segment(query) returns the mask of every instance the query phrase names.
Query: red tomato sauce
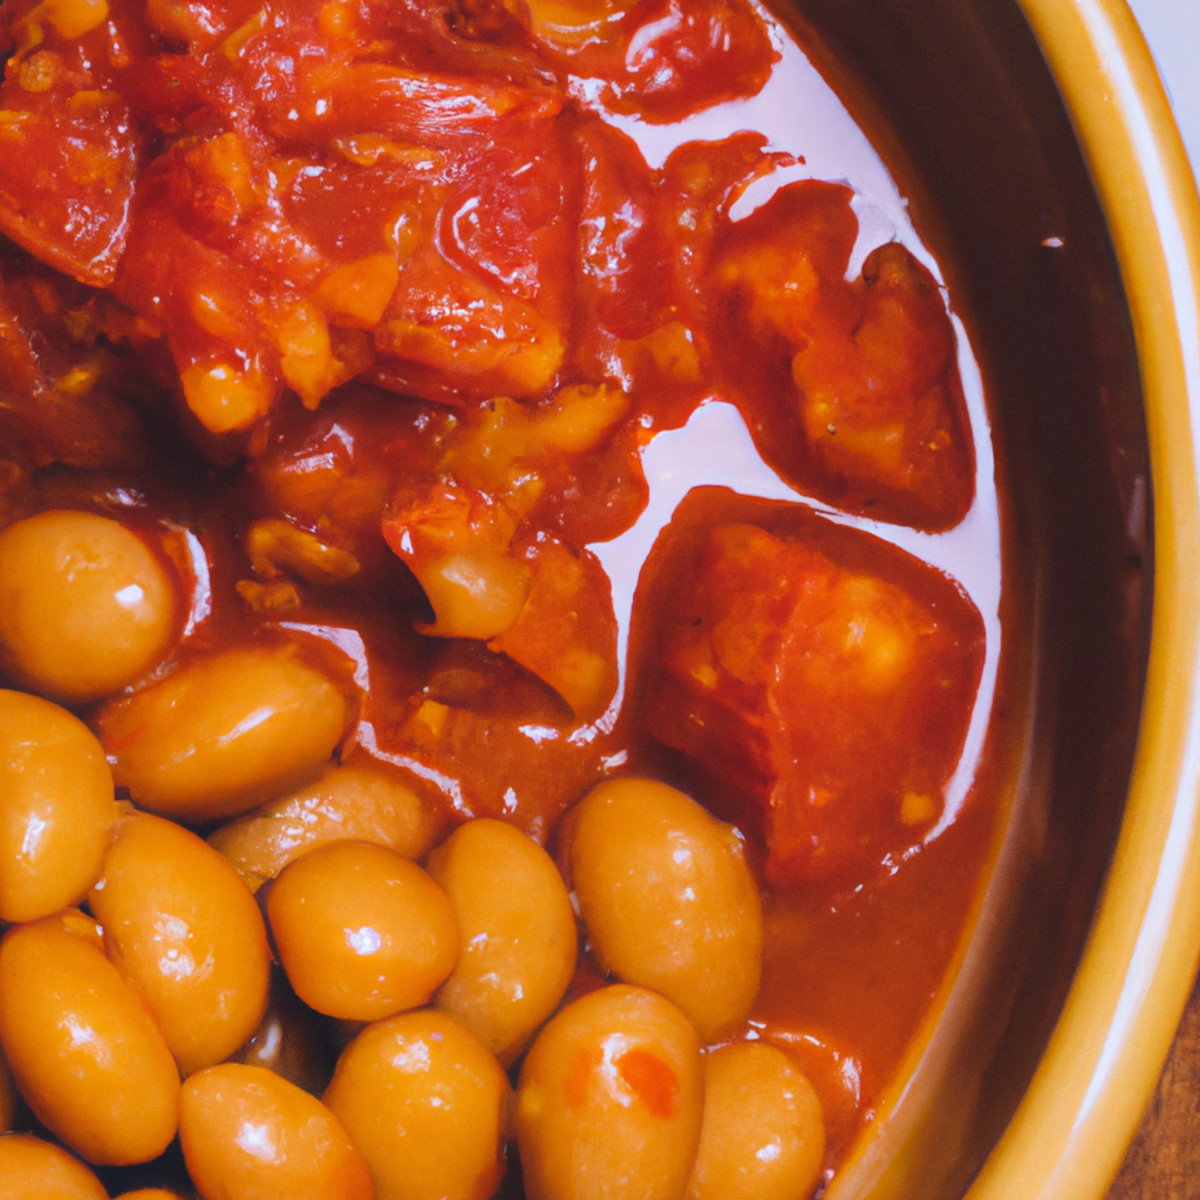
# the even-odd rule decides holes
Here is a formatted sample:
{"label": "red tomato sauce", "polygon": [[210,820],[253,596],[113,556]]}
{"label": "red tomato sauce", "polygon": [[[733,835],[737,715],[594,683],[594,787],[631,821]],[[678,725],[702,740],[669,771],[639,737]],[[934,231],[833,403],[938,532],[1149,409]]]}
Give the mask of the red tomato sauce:
{"label": "red tomato sauce", "polygon": [[[288,644],[339,683],[353,710],[338,756],[397,768],[448,823],[497,815],[555,847],[559,818],[597,780],[642,771],[680,785],[743,832],[766,899],[765,980],[746,1031],[790,1049],[822,1094],[833,1170],[884,1099],[954,960],[1006,814],[986,749],[990,704],[1004,684],[1000,639],[1001,515],[983,400],[943,286],[895,196],[869,193],[886,175],[778,22],[741,0],[397,5],[390,0],[5,1],[1,17],[10,54],[0,95],[0,524],[54,506],[108,512],[158,540],[177,568],[184,616],[177,645],[152,679],[233,643]],[[674,1103],[656,1060],[631,1056],[620,1069],[658,1105]],[[830,112],[842,124],[847,162],[805,137]],[[585,956],[576,989],[599,982]]]}

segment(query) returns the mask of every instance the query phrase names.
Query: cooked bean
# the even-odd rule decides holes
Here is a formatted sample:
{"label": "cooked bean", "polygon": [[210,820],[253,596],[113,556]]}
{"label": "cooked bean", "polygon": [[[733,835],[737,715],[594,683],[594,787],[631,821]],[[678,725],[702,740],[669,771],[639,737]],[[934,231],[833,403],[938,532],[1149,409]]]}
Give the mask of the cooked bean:
{"label": "cooked bean", "polygon": [[520,614],[531,587],[531,574],[528,565],[500,550],[485,547],[418,564],[416,574],[434,611],[436,620],[430,631],[440,636],[485,639],[494,637],[510,628]]}
{"label": "cooked bean", "polygon": [[802,1200],[812,1194],[820,1180],[825,1146],[824,1124],[820,1102],[810,1082],[781,1049],[766,1044],[745,1042],[726,1045],[704,1055],[705,1103],[700,1145],[688,1185],[687,1200]]}
{"label": "cooked bean", "polygon": [[371,764],[329,765],[316,780],[221,827],[208,840],[230,861],[254,891],[300,854],[334,841],[352,839],[378,843],[414,861],[427,852],[444,826],[444,817],[395,774]]}
{"label": "cooked bean", "polygon": [[180,1193],[166,1189],[153,1187],[122,1193],[113,1200],[185,1200]]}
{"label": "cooked bean", "polygon": [[0,921],[21,922],[43,917],[79,900],[97,876],[118,813],[111,776],[101,746],[87,727],[71,714],[48,701],[18,691],[0,690]]}
{"label": "cooked bean", "polygon": [[188,1170],[202,1196],[225,1200],[313,1200],[372,1200],[373,1190],[366,1163],[333,1113],[319,1100],[265,1068],[229,1062],[202,1070],[187,1080],[182,1089],[180,1112],[180,1138]]}
{"label": "cooked bean", "polygon": [[626,778],[599,784],[576,806],[570,849],[572,883],[592,947],[602,964],[623,980],[655,989],[675,1002],[695,1024],[702,1040],[708,1042],[746,1017],[755,998],[761,974],[762,916],[758,891],[738,834],[677,789],[648,779]]}
{"label": "cooked bean", "polygon": [[175,635],[180,607],[174,583],[163,558],[131,530],[114,519],[82,511],[54,510],[27,517],[0,531],[0,653],[16,680],[34,690],[68,702],[83,702],[109,695],[136,681],[165,654]]}
{"label": "cooked bean", "polygon": [[239,648],[192,661],[163,681],[129,697],[109,702],[98,715],[99,735],[112,762],[114,778],[145,808],[186,821],[201,822],[239,814],[313,776],[327,761],[343,734],[347,718],[346,698],[326,675],[305,663],[288,649]]}
{"label": "cooked bean", "polygon": [[318,1012],[348,1020],[375,1020],[426,1003],[452,970],[458,951],[458,933],[453,909],[445,893],[422,868],[386,848],[365,842],[336,842],[303,855],[284,868],[267,894],[266,909],[279,958],[297,995]]}
{"label": "cooked bean", "polygon": [[265,1010],[269,984],[270,954],[262,915],[250,891],[224,858],[195,834],[167,820],[145,813],[123,819],[90,898],[90,907],[103,928],[107,954],[150,1006],[184,1075],[226,1059],[252,1035]]}
{"label": "cooked bean", "polygon": [[75,932],[86,920],[78,912],[56,915],[10,929],[0,944],[0,1040],[22,1095],[38,1118],[54,1134],[90,1162],[116,1165],[147,1161],[161,1153],[175,1136],[180,1078],[164,1038],[137,994],[101,952],[97,935]]}
{"label": "cooked bean", "polygon": [[29,1134],[10,1133],[0,1136],[0,1195],[6,1200],[108,1200],[108,1194],[94,1173],[74,1156],[55,1145]]}
{"label": "cooked bean", "polygon": [[616,984],[585,995],[562,1009],[537,1036],[522,1068],[515,1106],[516,1133],[527,1197],[537,1200],[681,1200],[698,1142],[702,1110],[702,1070],[697,1038],[692,1024],[670,1001],[647,989]]}
{"label": "cooked bean", "polygon": [[447,1014],[420,1009],[367,1026],[343,1052],[325,1098],[367,1160],[375,1184],[377,1200],[479,1200],[492,1195],[504,1172],[504,1145],[510,1089],[503,1069],[479,1039]]}
{"label": "cooked bean", "polygon": [[513,1060],[561,1000],[574,971],[577,948],[576,923],[566,887],[551,857],[531,838],[505,821],[478,818],[461,826],[432,854],[427,869],[449,896],[459,924],[459,955],[454,971],[438,991],[435,1002],[477,1034],[505,1066]]}

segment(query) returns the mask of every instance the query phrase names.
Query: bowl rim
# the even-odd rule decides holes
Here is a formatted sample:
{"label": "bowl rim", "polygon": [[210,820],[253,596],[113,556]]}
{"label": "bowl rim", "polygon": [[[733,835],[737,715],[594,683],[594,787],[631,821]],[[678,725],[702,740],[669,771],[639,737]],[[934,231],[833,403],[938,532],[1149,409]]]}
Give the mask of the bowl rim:
{"label": "bowl rim", "polygon": [[1130,786],[1114,854],[1079,966],[1046,1050],[1014,1116],[967,1193],[968,1200],[1009,1200],[1016,1195],[1051,1200],[1100,1200],[1115,1178],[1156,1085],[1200,964],[1200,195],[1152,55],[1125,0],[1018,0],[1061,92],[1106,218],[1132,321],[1145,408],[1153,505],[1153,607],[1143,707]]}

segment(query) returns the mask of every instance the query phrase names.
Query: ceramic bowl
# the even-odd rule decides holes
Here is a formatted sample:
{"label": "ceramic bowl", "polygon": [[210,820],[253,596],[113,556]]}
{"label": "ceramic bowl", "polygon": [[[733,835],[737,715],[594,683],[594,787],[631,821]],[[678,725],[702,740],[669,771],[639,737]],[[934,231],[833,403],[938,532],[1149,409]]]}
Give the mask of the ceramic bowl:
{"label": "ceramic bowl", "polygon": [[951,294],[972,336],[988,391],[1012,498],[1010,575],[1023,595],[1007,615],[1023,658],[1004,751],[1014,796],[1013,823],[955,969],[903,1077],[829,1190],[829,1197],[1100,1200],[1112,1180],[1148,1103],[1195,975],[1200,937],[1200,502],[1197,436],[1200,400],[1200,201],[1170,109],[1136,22],[1122,0],[796,0],[790,13],[815,48],[816,59],[876,141],[909,197],[915,221],[948,271]]}

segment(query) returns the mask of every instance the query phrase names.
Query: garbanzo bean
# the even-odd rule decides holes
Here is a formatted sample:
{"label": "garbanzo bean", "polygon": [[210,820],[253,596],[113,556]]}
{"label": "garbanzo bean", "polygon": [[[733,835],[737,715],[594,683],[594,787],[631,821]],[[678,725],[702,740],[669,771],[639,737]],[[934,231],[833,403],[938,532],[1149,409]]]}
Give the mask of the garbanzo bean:
{"label": "garbanzo bean", "polygon": [[97,938],[72,931],[85,920],[78,912],[55,915],[10,929],[0,944],[0,1040],[21,1093],[39,1120],[53,1133],[91,1163],[118,1165],[148,1161],[161,1153],[175,1136],[180,1078],[163,1036],[138,995],[101,952]]}
{"label": "garbanzo bean", "polygon": [[60,1147],[29,1134],[11,1133],[0,1135],[0,1195],[6,1200],[108,1200],[108,1194],[95,1174],[84,1164]]}
{"label": "garbanzo bean", "polygon": [[149,1005],[184,1075],[228,1058],[254,1033],[266,1007],[270,975],[270,953],[261,911],[244,882],[222,856],[198,836],[173,822],[147,814],[138,814],[121,821],[99,879],[89,895],[91,910],[103,927],[106,953]]}
{"label": "garbanzo bean", "polygon": [[231,1200],[372,1200],[374,1193],[366,1162],[334,1114],[316,1098],[264,1068],[228,1062],[202,1070],[187,1080],[181,1094],[180,1138],[189,1174],[203,1196]]}
{"label": "garbanzo bean", "polygon": [[702,1108],[702,1071],[697,1036],[691,1023],[672,1003],[653,991],[626,985],[612,985],[586,995],[563,1008],[539,1033],[522,1067],[515,1108],[516,1134],[528,1200],[672,1200],[682,1197],[700,1135]]}
{"label": "garbanzo bean", "polygon": [[510,1091],[505,1071],[478,1038],[448,1015],[430,1009],[406,1013],[367,1026],[343,1052],[324,1098],[368,1161],[378,1200],[481,1200],[492,1195],[504,1172],[504,1147]]}
{"label": "garbanzo bean", "polygon": [[267,894],[266,911],[279,958],[297,995],[312,1008],[327,1015],[350,1020],[375,1020],[426,1003],[452,970],[458,951],[458,933],[452,906],[443,891],[422,868],[386,848],[365,842],[336,842],[299,857],[282,870]]}
{"label": "garbanzo bean", "polygon": [[178,624],[179,599],[165,562],[135,533],[114,519],[82,511],[52,510],[20,520],[0,532],[0,656],[17,682],[66,702],[85,702],[109,695],[138,680],[168,651]]}
{"label": "garbanzo bean", "polygon": [[687,1200],[803,1200],[814,1192],[820,1180],[825,1146],[824,1122],[820,1102],[810,1082],[782,1050],[765,1043],[734,1043],[711,1051],[704,1055],[705,1103],[700,1145],[687,1187]]}
{"label": "garbanzo bean", "polygon": [[221,827],[208,840],[231,862],[254,891],[302,853],[337,840],[352,839],[379,843],[410,859],[418,859],[428,851],[444,827],[444,817],[396,775],[374,764],[329,765],[316,780]]}
{"label": "garbanzo bean", "polygon": [[112,778],[99,742],[81,720],[51,702],[20,692],[0,689],[0,921],[21,922],[43,917],[79,900],[97,876],[118,814]]}
{"label": "garbanzo bean", "polygon": [[594,953],[620,979],[657,990],[677,1004],[696,1026],[702,1041],[710,1041],[745,1018],[756,996],[761,975],[762,917],[758,888],[745,859],[740,836],[691,799],[670,786],[647,779],[623,778],[599,784],[575,807],[570,852],[571,881]]}
{"label": "garbanzo bean", "polygon": [[435,1003],[475,1032],[507,1066],[562,999],[574,971],[578,942],[575,919],[566,887],[552,859],[534,840],[513,826],[495,819],[475,819],[459,827],[431,856],[427,869],[449,896],[459,924],[459,954],[455,969],[436,994]]}
{"label": "garbanzo bean", "polygon": [[186,821],[199,822],[237,815],[313,776],[328,759],[343,734],[347,718],[347,701],[331,680],[286,649],[238,648],[192,661],[161,682],[132,696],[109,702],[98,715],[98,732],[112,763],[115,782],[127,787],[140,806]]}

